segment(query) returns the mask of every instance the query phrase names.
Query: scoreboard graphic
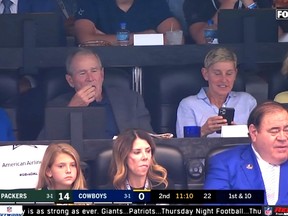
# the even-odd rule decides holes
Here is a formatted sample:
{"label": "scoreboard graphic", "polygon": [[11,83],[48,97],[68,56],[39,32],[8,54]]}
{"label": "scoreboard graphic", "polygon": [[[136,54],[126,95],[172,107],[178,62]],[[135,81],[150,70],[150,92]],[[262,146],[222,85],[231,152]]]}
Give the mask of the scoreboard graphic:
{"label": "scoreboard graphic", "polygon": [[0,190],[0,204],[11,203],[16,204],[20,203],[21,204],[52,204],[56,203],[60,204],[71,203],[110,204],[124,203],[129,204],[160,204],[158,203],[167,204],[258,204],[260,205],[264,203],[264,191],[262,190],[216,190],[137,190],[36,190],[32,189],[28,190],[22,189],[20,190]]}
{"label": "scoreboard graphic", "polygon": [[264,190],[226,190],[156,190],[83,190],[27,190],[20,190],[0,190],[0,216],[45,215],[55,215],[59,216],[63,215],[67,216],[72,215],[116,215],[121,214],[132,215],[136,214],[143,215],[176,215],[174,214],[188,215],[280,215],[288,209],[284,207],[264,206]]}

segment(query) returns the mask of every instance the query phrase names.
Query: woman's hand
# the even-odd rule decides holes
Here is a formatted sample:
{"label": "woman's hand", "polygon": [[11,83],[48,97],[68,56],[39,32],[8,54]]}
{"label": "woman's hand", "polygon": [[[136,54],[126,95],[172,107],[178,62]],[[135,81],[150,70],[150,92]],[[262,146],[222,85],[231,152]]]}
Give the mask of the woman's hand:
{"label": "woman's hand", "polygon": [[209,118],[208,118],[204,125],[201,128],[201,137],[206,137],[206,136],[215,132],[219,130],[220,130],[223,125],[227,125],[227,120],[222,117],[224,116],[214,116]]}

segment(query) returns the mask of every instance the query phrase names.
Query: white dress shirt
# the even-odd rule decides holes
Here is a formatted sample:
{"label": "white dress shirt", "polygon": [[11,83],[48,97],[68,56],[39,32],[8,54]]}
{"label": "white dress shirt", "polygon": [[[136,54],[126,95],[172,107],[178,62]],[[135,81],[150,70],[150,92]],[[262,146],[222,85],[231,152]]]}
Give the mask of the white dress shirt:
{"label": "white dress shirt", "polygon": [[279,190],[280,170],[280,166],[271,164],[263,160],[256,150],[254,148],[252,144],[252,148],[255,154],[262,174],[262,178],[264,182],[266,195],[268,204],[271,205],[275,205],[278,199],[279,194]]}
{"label": "white dress shirt", "polygon": [[[12,14],[16,14],[17,12],[18,0],[9,0],[14,3],[10,6],[10,10]],[[2,2],[2,0],[0,0],[1,4],[0,5],[0,14],[2,14],[4,10],[4,6]]]}

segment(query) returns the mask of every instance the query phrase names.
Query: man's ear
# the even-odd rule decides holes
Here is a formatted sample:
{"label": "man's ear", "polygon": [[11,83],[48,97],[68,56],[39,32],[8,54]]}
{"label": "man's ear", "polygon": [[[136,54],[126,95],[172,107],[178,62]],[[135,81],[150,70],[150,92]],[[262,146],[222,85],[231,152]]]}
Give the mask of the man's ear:
{"label": "man's ear", "polygon": [[102,68],[101,73],[102,80],[104,81],[104,75],[105,77],[104,72],[104,68]]}
{"label": "man's ear", "polygon": [[254,124],[250,124],[248,128],[249,134],[252,141],[252,142],[256,141],[256,138],[258,133],[257,129]]}
{"label": "man's ear", "polygon": [[66,80],[70,86],[70,87],[74,88],[74,83],[72,78],[70,74],[66,74],[65,76]]}

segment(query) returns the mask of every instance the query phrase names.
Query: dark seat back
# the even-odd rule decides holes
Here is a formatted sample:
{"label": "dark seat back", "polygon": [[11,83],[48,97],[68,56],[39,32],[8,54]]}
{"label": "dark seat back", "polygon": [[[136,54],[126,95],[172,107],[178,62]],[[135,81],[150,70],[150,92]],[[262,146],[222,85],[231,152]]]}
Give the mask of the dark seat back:
{"label": "dark seat back", "polygon": [[4,70],[6,71],[1,70],[0,73],[0,105],[3,107],[14,107],[17,105],[18,99],[18,95],[19,91],[18,86],[18,71],[14,70]]}
{"label": "dark seat back", "polygon": [[[175,189],[187,189],[187,177],[183,159],[182,154],[178,149],[168,146],[160,146],[158,145],[156,149],[155,158],[158,164],[159,164],[166,168],[168,173],[168,177],[174,184]],[[95,163],[93,166],[93,169],[96,176],[92,176],[91,185],[90,184],[91,189],[100,189],[109,182],[109,169],[112,156],[112,149],[110,148],[104,150],[97,155]]]}
{"label": "dark seat back", "polygon": [[275,96],[279,93],[288,90],[288,78],[285,76],[279,71],[278,71],[274,73],[269,77],[268,84],[268,99],[270,100],[274,100]]}

